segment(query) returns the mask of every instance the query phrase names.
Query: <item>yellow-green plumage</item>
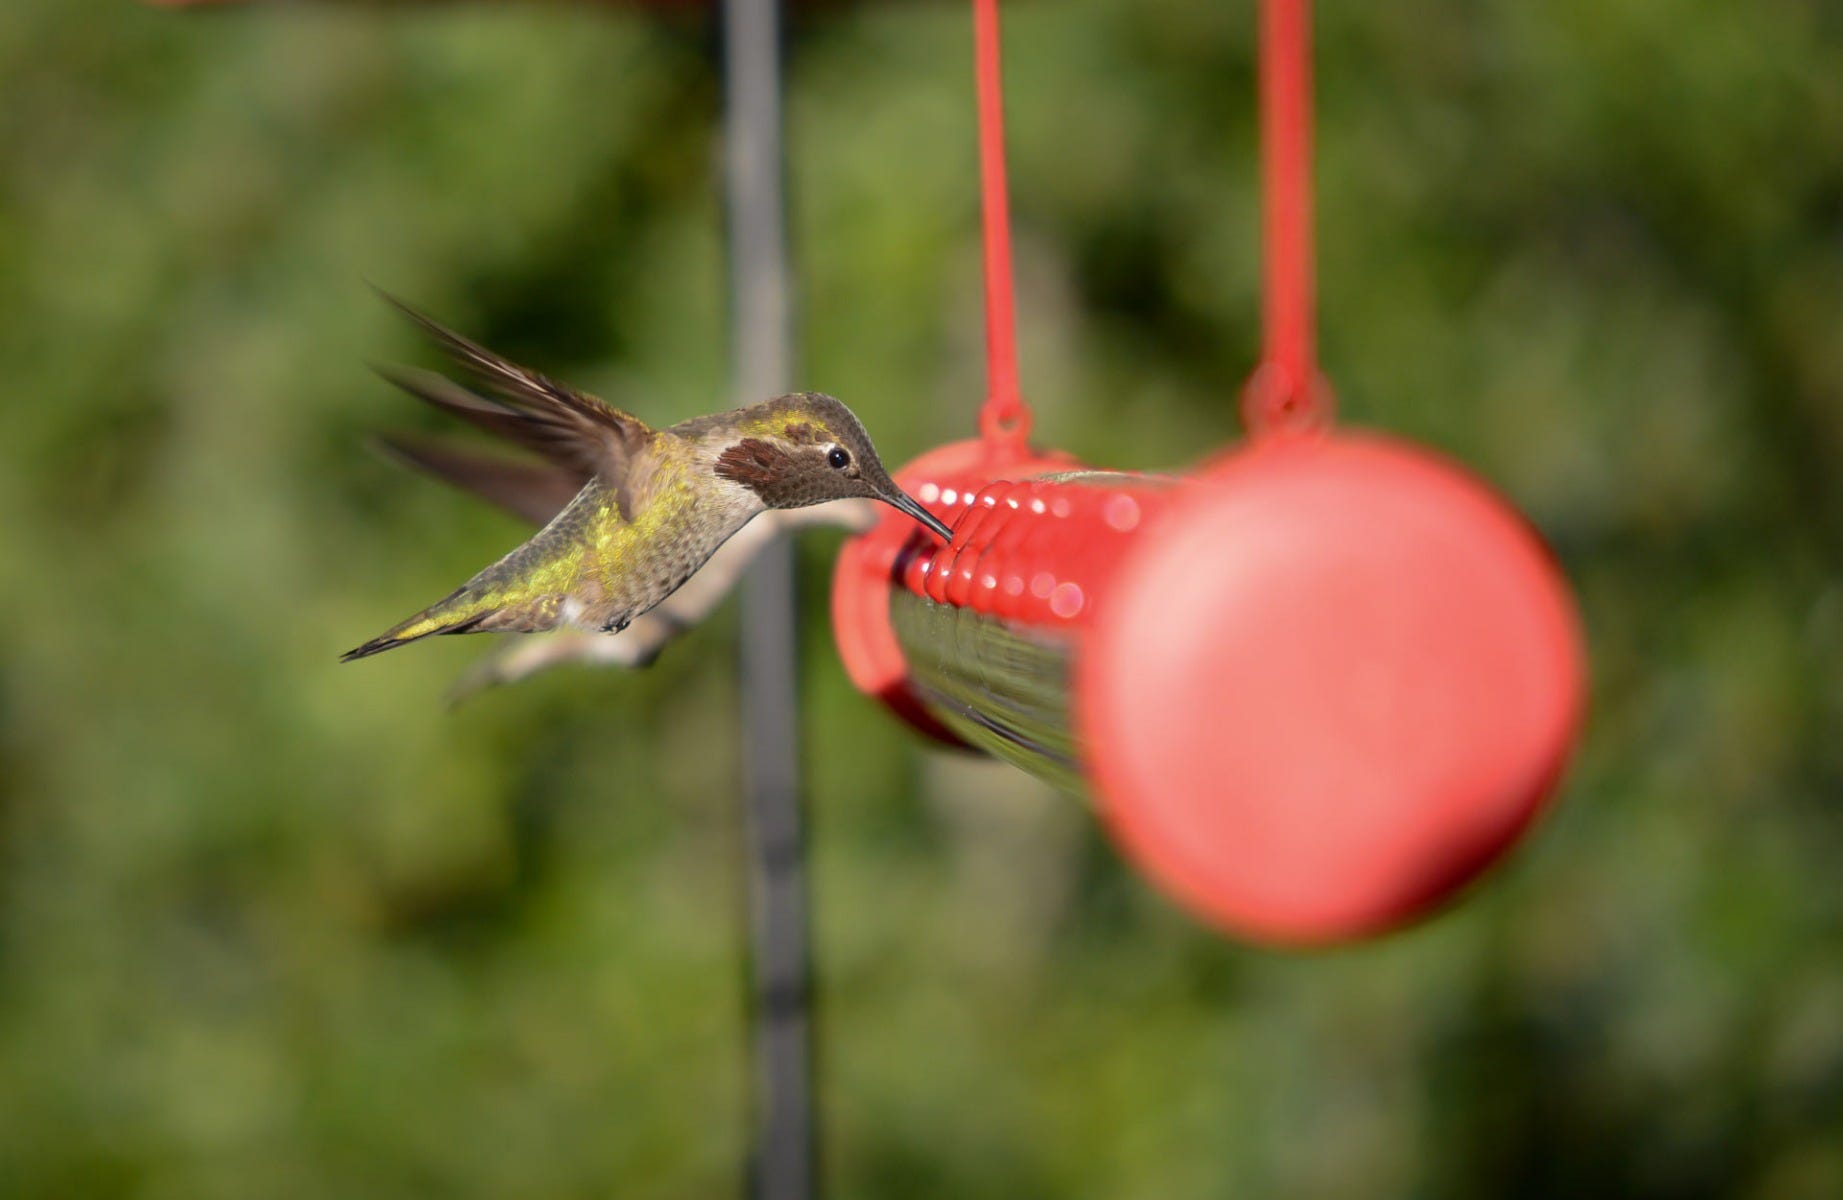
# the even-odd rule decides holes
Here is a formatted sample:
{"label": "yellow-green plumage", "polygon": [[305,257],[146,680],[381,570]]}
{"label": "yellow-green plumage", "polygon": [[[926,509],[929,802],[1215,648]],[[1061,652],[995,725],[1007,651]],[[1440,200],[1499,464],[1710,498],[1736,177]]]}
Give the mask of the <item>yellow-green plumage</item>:
{"label": "yellow-green plumage", "polygon": [[884,499],[946,536],[946,528],[891,483],[860,424],[845,406],[831,397],[803,392],[656,431],[634,417],[519,367],[411,312],[455,358],[495,391],[500,400],[487,400],[438,376],[388,371],[387,376],[412,394],[539,452],[581,490],[536,535],[435,604],[345,655],[360,658],[431,635],[476,632],[533,632],[564,626],[614,633],[672,593],[747,521],[767,507],[796,507],[854,495]]}

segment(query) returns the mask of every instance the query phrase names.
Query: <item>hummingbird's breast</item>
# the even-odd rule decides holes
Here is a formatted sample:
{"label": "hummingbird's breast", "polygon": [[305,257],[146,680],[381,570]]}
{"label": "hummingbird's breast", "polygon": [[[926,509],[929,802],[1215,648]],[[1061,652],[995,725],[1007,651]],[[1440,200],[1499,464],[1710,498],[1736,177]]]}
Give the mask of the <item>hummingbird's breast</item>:
{"label": "hummingbird's breast", "polygon": [[666,453],[653,469],[629,515],[594,481],[577,500],[590,510],[592,534],[579,584],[571,593],[584,605],[587,622],[597,628],[625,622],[655,606],[685,582],[731,536],[762,508],[758,497],[705,471],[692,455]]}
{"label": "hummingbird's breast", "polygon": [[619,481],[618,490],[601,479],[591,480],[548,525],[517,549],[467,583],[453,599],[463,607],[496,609],[508,624],[516,612],[519,629],[549,629],[563,624],[591,631],[616,630],[661,602],[689,578],[723,543],[763,508],[760,499],[748,490],[718,478],[691,445],[676,439],[661,446],[657,458],[640,465],[640,473]]}

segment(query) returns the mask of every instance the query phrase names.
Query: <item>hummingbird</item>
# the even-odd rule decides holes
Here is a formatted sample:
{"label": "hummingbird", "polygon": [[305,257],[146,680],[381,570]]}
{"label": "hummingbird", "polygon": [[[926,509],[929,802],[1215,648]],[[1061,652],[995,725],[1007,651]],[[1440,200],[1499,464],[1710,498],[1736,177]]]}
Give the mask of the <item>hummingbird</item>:
{"label": "hummingbird", "polygon": [[[680,587],[652,610],[635,618],[619,638],[573,629],[562,629],[521,640],[479,660],[449,689],[449,700],[456,705],[487,688],[514,683],[564,664],[643,667],[651,664],[672,641],[699,625],[734,588],[743,572],[762,549],[786,534],[808,527],[829,527],[860,535],[876,525],[875,501],[853,497],[800,509],[768,510],[729,539]],[[573,498],[587,480],[576,472],[549,462],[512,459],[444,438],[392,434],[379,437],[379,449],[402,465],[482,499],[537,528],[546,524]]]}
{"label": "hummingbird", "polygon": [[599,399],[510,362],[395,299],[385,296],[489,393],[484,396],[437,373],[381,367],[382,376],[414,397],[524,446],[557,467],[550,479],[580,480],[580,487],[533,537],[429,607],[343,655],[342,662],[362,658],[430,636],[483,632],[536,632],[562,628],[615,634],[669,596],[750,520],[769,509],[792,509],[858,496],[888,503],[948,542],[951,529],[891,481],[861,423],[841,401],[816,391],[784,394],[746,407],[655,428]]}

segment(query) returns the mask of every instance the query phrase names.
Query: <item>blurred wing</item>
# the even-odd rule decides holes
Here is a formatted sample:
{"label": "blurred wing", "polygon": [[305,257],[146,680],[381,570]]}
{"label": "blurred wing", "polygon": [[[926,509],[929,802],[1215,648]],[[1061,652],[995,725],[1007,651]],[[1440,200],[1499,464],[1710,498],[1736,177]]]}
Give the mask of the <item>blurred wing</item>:
{"label": "blurred wing", "polygon": [[537,526],[545,526],[573,499],[590,477],[553,464],[517,460],[480,452],[438,440],[395,436],[379,438],[380,445],[390,457],[480,497]]}
{"label": "blurred wing", "polygon": [[571,440],[557,438],[554,430],[533,421],[523,412],[485,399],[443,376],[424,370],[380,364],[375,369],[381,377],[411,395],[494,434],[539,453],[565,469],[593,474],[593,468]]}
{"label": "blurred wing", "polygon": [[613,490],[619,489],[630,461],[650,440],[654,432],[638,418],[508,361],[386,294],[384,298],[424,330],[440,347],[490,389],[499,402],[486,400],[455,384],[424,372],[385,371],[385,377],[410,393],[536,451],[566,467],[597,475]]}

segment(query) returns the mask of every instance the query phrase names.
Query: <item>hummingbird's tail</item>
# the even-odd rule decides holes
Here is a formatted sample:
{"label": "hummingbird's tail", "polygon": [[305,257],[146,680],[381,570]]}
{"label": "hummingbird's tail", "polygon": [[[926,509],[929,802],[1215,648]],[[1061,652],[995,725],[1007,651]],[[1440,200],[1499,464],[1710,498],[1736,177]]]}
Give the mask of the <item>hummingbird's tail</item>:
{"label": "hummingbird's tail", "polygon": [[342,662],[363,658],[430,636],[486,632],[536,632],[554,628],[557,623],[558,605],[553,597],[514,600],[504,595],[470,586],[463,587],[441,601],[341,656]]}
{"label": "hummingbird's tail", "polygon": [[467,589],[462,588],[443,600],[341,656],[341,662],[352,661],[404,645],[428,636],[474,632],[493,614],[493,610],[465,604]]}

